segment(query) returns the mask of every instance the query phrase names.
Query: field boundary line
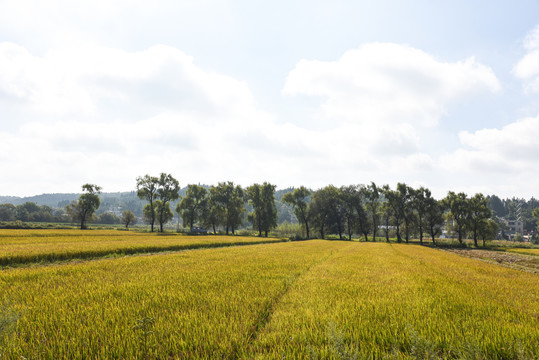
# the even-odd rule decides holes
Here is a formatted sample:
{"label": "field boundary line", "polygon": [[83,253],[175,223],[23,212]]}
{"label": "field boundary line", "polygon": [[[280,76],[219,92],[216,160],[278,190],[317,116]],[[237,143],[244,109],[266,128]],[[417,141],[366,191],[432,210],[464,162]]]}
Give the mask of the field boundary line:
{"label": "field boundary line", "polygon": [[[251,347],[258,337],[258,336],[270,321],[272,316],[282,299],[298,281],[302,277],[309,273],[314,268],[328,261],[332,257],[350,247],[350,243],[349,245],[337,250],[333,250],[327,255],[323,257],[319,260],[309,265],[303,270],[295,274],[288,277],[284,280],[282,289],[274,296],[266,301],[261,311],[257,315],[256,319],[248,333],[247,338],[248,347]],[[235,353],[230,354],[230,358],[238,358],[237,352],[233,349]]]}

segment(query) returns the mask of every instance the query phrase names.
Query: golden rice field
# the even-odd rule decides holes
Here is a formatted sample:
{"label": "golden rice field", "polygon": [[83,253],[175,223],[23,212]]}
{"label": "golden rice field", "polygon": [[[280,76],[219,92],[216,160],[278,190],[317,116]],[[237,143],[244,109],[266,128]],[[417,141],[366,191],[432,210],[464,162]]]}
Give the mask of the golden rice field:
{"label": "golden rice field", "polygon": [[0,336],[0,359],[283,359],[438,359],[539,359],[539,276],[447,252],[416,245],[313,240],[300,242],[284,242],[113,258],[52,265],[5,269],[0,271],[0,304],[4,304],[4,315],[17,314],[17,322]]}
{"label": "golden rice field", "polygon": [[162,234],[156,233],[144,233],[129,231],[105,230],[4,230],[0,229],[0,266],[12,266],[29,263],[58,261],[101,257],[109,255],[118,255],[166,251],[173,251],[197,248],[249,244],[265,242],[277,242],[283,240],[274,238],[265,238],[218,236],[187,236],[179,234],[169,233]]}
{"label": "golden rice field", "polygon": [[509,248],[511,249],[506,249],[506,251],[511,252],[529,255],[532,255],[539,256],[539,248]]}

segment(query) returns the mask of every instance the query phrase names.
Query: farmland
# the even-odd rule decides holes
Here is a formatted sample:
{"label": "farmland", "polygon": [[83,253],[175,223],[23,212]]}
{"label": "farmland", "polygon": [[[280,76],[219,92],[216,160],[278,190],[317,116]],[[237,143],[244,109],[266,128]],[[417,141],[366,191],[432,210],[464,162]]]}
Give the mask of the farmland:
{"label": "farmland", "polygon": [[[53,253],[93,246],[100,249],[122,249],[152,242],[183,241],[187,244],[206,240],[204,249],[151,253],[146,256],[127,256],[34,266],[5,268],[0,271],[1,302],[4,315],[16,315],[17,321],[0,339],[0,354],[7,359],[33,358],[56,359],[89,358],[260,358],[401,358],[537,359],[539,352],[539,278],[537,274],[509,268],[448,252],[416,245],[316,240],[298,242],[248,243],[267,239],[226,237],[151,236],[140,233],[57,230],[53,232],[2,232],[2,254],[31,251],[33,244],[45,244],[36,253],[43,259],[54,259]],[[222,247],[223,242],[242,240],[246,246]]]}
{"label": "farmland", "polygon": [[256,243],[282,241],[279,239],[259,239],[251,237],[200,236],[184,236],[173,234],[140,233],[123,231],[97,230],[82,232],[78,230],[0,230],[0,266],[14,266],[22,264],[102,257],[106,256],[181,250],[220,246],[243,245]]}

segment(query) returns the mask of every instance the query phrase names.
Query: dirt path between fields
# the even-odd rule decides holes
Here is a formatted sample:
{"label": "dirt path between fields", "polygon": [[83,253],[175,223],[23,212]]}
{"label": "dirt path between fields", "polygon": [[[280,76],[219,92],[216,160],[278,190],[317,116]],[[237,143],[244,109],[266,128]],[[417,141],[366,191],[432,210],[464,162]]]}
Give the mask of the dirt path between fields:
{"label": "dirt path between fields", "polygon": [[531,255],[519,254],[502,251],[497,251],[477,249],[447,249],[447,251],[466,257],[477,259],[511,268],[534,273],[539,274],[539,257]]}

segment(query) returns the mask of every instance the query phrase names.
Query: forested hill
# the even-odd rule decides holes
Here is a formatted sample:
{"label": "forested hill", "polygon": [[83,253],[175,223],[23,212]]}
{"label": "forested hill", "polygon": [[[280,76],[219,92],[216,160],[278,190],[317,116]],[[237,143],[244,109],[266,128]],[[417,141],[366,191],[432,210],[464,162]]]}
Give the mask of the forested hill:
{"label": "forested hill", "polygon": [[[82,193],[56,193],[54,194],[44,194],[28,197],[0,196],[0,204],[4,204],[9,203],[15,205],[21,205],[29,201],[41,206],[46,205],[55,208],[64,208],[69,203],[75,200],[77,200]],[[130,192],[113,192],[109,193],[105,192],[100,194],[101,202],[109,202],[114,199],[122,200],[122,202],[139,201],[135,191]],[[180,194],[185,194],[185,189],[181,189]]]}
{"label": "forested hill", "polygon": [[[41,206],[46,205],[55,208],[63,208],[67,204],[74,200],[77,200],[82,193],[56,193],[52,194],[44,194],[27,197],[5,196],[0,196],[0,204],[6,204],[21,205],[29,201]],[[100,199],[112,199],[116,198],[120,199],[124,202],[135,201],[139,200],[134,190],[130,192],[109,192],[111,193],[104,192],[100,194]],[[284,193],[292,191],[294,188],[286,188],[288,189],[277,190],[275,194],[277,201],[280,201]],[[180,189],[179,195],[184,196],[187,187]]]}
{"label": "forested hill", "polygon": [[[101,201],[101,205],[96,213],[110,212],[119,213],[124,210],[130,210],[137,216],[142,216],[142,208],[147,202],[138,198],[135,191],[129,192],[105,192],[100,194]],[[57,193],[55,194],[45,194],[27,197],[0,196],[0,204],[12,204],[16,206],[31,202],[41,206],[45,205],[57,209],[64,209],[66,205],[79,198],[82,193]],[[275,195],[278,211],[278,222],[282,223],[283,221],[296,222],[292,207],[280,202],[281,199],[285,192],[293,191],[293,188],[288,188],[275,191]],[[180,196],[185,196],[187,188],[186,186],[179,191]],[[174,200],[172,208],[175,209],[175,204],[178,202]],[[248,205],[247,212],[252,210]],[[209,188],[206,184],[202,186]]]}

